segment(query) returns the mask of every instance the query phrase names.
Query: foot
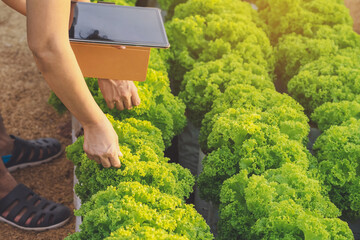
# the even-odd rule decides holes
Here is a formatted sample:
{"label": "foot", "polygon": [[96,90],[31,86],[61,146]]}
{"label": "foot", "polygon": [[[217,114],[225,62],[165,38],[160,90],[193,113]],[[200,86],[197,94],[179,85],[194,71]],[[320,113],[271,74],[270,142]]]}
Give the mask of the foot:
{"label": "foot", "polygon": [[13,149],[10,155],[2,155],[2,158],[7,169],[11,172],[15,170],[31,166],[35,166],[43,163],[48,162],[57,158],[61,155],[63,151],[60,143],[56,139],[50,138],[44,138],[33,140],[24,140],[18,137],[10,135],[13,142]]}
{"label": "foot", "polygon": [[12,190],[16,187],[17,183],[1,162],[0,163],[0,199],[2,199],[4,197]]}
{"label": "foot", "polygon": [[70,218],[70,210],[66,207],[60,204],[55,203],[39,196],[22,184],[18,184],[16,187],[0,200],[0,222],[4,222],[21,229],[25,230],[42,231],[59,227],[65,224]]}
{"label": "foot", "polygon": [[[3,166],[0,162],[1,167],[0,174],[0,201],[4,198],[13,190],[14,190],[17,185],[17,183],[13,177],[11,175],[5,168],[4,165]],[[3,212],[1,216],[5,218],[7,217],[11,210],[15,205],[14,203],[12,206],[11,206]],[[24,214],[25,212],[24,210],[18,214],[15,218],[15,222],[19,222],[19,221]],[[31,220],[31,218],[30,217],[27,221],[28,224]],[[41,222],[40,220],[39,223]]]}
{"label": "foot", "polygon": [[14,141],[9,135],[5,134],[0,134],[0,157],[2,156],[11,154],[13,150],[14,145]]}

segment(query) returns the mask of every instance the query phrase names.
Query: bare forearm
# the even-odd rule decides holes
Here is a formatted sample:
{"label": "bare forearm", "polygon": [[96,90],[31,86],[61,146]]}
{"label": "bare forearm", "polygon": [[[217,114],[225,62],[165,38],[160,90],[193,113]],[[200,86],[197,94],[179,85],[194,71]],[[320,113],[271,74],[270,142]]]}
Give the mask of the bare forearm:
{"label": "bare forearm", "polygon": [[29,46],[34,55],[35,60],[46,81],[67,107],[84,126],[84,141],[83,148],[88,157],[100,163],[105,167],[121,167],[119,157],[122,155],[119,148],[118,137],[112,126],[95,102],[90,93],[86,85],[74,54],[70,46],[68,32],[70,10],[71,6],[70,1],[60,0],[27,0],[26,6],[27,18],[27,33]]}
{"label": "bare forearm", "polygon": [[[22,14],[26,16],[26,0],[2,0],[3,2],[13,9]],[[74,0],[72,1],[81,2],[90,2],[90,0]]]}
{"label": "bare forearm", "polygon": [[74,54],[70,46],[67,27],[69,23],[70,5],[70,1],[46,0],[48,1],[38,0],[27,0],[27,25],[29,46],[33,53],[37,64],[45,79],[55,93],[82,124],[85,125],[98,122],[104,116],[92,97],[86,85]]}
{"label": "bare forearm", "polygon": [[78,64],[69,44],[66,44],[58,49],[54,49],[50,52],[44,52],[39,56],[35,57],[36,62],[46,81],[50,87],[79,121],[85,126],[93,124],[103,120],[104,116],[102,112],[93,99],[84,80]]}
{"label": "bare forearm", "polygon": [[26,0],[1,0],[10,7],[17,11],[18,12],[24,15],[26,15]]}

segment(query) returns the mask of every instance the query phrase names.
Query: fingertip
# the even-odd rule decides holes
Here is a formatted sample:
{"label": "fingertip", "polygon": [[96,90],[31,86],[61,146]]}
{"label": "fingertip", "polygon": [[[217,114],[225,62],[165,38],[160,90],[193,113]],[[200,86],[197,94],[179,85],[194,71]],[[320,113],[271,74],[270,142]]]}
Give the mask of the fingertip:
{"label": "fingertip", "polygon": [[120,168],[121,166],[121,164],[119,158],[117,154],[113,154],[115,155],[111,155],[109,158],[110,161],[112,166],[116,168]]}
{"label": "fingertip", "polygon": [[139,97],[135,95],[133,95],[132,100],[133,105],[136,106],[140,105],[141,101]]}
{"label": "fingertip", "polygon": [[124,105],[122,101],[117,101],[116,104],[117,109],[121,111],[125,110],[124,109]]}
{"label": "fingertip", "polygon": [[111,164],[108,159],[102,159],[101,162],[104,168],[110,168],[111,166]]}
{"label": "fingertip", "polygon": [[136,106],[140,105],[140,101],[139,100],[135,100],[133,103],[134,106]]}
{"label": "fingertip", "polygon": [[118,162],[114,164],[115,169],[116,168],[120,168],[121,166],[121,164],[119,160]]}
{"label": "fingertip", "polygon": [[114,107],[114,102],[112,101],[106,101],[107,105],[109,109],[113,109]]}
{"label": "fingertip", "polygon": [[133,109],[132,108],[132,102],[130,97],[125,97],[123,100],[124,105],[127,110]]}

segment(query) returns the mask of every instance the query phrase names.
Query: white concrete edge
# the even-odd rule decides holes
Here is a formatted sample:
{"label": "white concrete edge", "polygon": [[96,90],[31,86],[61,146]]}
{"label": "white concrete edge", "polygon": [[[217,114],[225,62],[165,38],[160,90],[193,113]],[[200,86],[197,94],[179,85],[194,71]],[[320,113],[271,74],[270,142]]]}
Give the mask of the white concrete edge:
{"label": "white concrete edge", "polygon": [[[77,119],[76,119],[73,115],[71,120],[72,122],[72,142],[74,143],[77,139],[77,135],[81,129],[81,125]],[[75,168],[77,167],[74,167],[74,183],[73,187],[74,197],[74,206],[77,211],[81,206],[81,201],[75,192],[75,184],[79,183],[78,182],[78,178],[77,180],[75,173]],[[79,225],[80,226],[82,222],[82,220],[80,216],[76,216],[75,225],[75,231],[78,232],[80,231]]]}

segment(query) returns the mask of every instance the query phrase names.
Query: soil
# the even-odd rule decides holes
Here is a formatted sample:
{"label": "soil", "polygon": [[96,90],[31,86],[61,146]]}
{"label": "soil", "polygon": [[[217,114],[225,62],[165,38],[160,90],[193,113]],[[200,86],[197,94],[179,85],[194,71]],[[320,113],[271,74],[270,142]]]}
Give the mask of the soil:
{"label": "soil", "polygon": [[[17,135],[25,139],[30,139],[42,137],[53,137],[59,139],[64,146],[71,144],[71,119],[69,114],[59,116],[47,103],[50,91],[46,83],[38,71],[34,62],[32,55],[27,46],[26,33],[26,21],[25,17],[15,12],[5,5],[0,0],[0,111],[4,119],[4,122],[9,134]],[[73,209],[73,166],[71,162],[67,160],[63,154],[61,158],[40,166],[18,170],[12,174],[17,181],[23,183],[45,198],[64,204]],[[46,240],[54,240],[61,239],[74,232],[75,226],[75,219],[73,216],[71,221],[63,227],[58,229],[37,233],[20,230],[0,222],[0,239],[5,239],[9,240],[18,239],[25,240],[29,239]]]}
{"label": "soil", "polygon": [[[15,12],[6,6],[0,1],[0,111],[4,119],[5,125],[9,133],[28,139],[43,137],[54,137],[60,140],[64,146],[71,144],[71,138],[70,133],[71,129],[70,114],[59,116],[47,103],[47,99],[50,93],[49,88],[38,71],[32,57],[32,55],[27,46],[26,35],[26,22],[25,17]],[[16,171],[13,175],[17,181],[25,184],[44,197],[54,201],[62,203],[73,209],[73,165],[62,154],[62,157],[50,163],[44,164],[40,166]],[[52,240],[61,239],[74,232],[75,226],[75,218],[73,217],[69,223],[62,228],[38,233],[22,231],[0,222],[0,239],[6,239],[13,240],[18,239],[25,240],[29,239],[46,240],[50,239]],[[345,0],[346,5],[351,9],[351,13],[355,20],[355,28],[360,34],[360,0]]]}
{"label": "soil", "polygon": [[350,9],[350,13],[352,16],[354,20],[354,28],[356,32],[360,34],[360,0],[345,0],[345,2],[346,6]]}

